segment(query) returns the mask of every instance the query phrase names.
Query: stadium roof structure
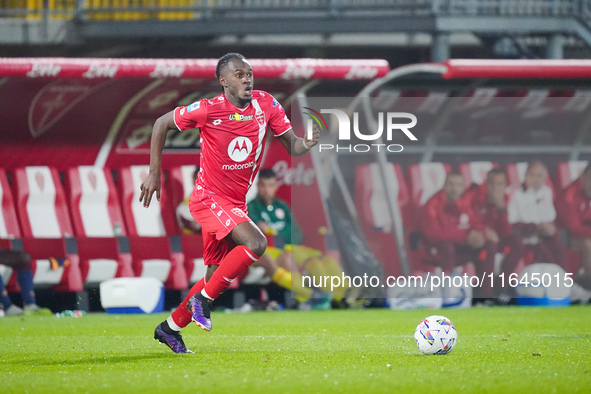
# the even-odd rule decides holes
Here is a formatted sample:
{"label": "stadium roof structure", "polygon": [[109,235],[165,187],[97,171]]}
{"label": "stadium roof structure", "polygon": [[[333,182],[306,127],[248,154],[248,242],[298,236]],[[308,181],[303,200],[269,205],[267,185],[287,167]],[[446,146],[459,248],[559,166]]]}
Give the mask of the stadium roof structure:
{"label": "stadium roof structure", "polygon": [[591,78],[591,60],[477,60],[457,59],[455,60],[448,60],[442,63],[446,70],[442,75],[444,79],[465,78],[578,78]]}
{"label": "stadium roof structure", "polygon": [[431,74],[439,76],[442,80],[475,79],[539,80],[546,79],[553,80],[564,79],[591,79],[591,60],[556,60],[552,59],[532,60],[528,59],[512,60],[480,59],[452,59],[439,63],[432,63],[412,64],[394,69],[382,78],[377,79],[367,86],[358,96],[370,95],[375,90],[391,81],[404,79],[422,74]]}
{"label": "stadium roof structure", "polygon": [[[302,79],[364,79],[385,78],[378,81],[382,84],[389,80],[416,73],[431,73],[440,74],[443,79],[475,78],[506,79],[544,79],[591,78],[591,60],[502,60],[480,59],[453,59],[438,63],[414,64],[391,70],[386,60],[379,59],[248,59],[256,70],[256,77],[261,78]],[[0,58],[0,77],[94,78],[208,78],[215,74],[216,59],[124,59],[100,58]]]}
{"label": "stadium roof structure", "polygon": [[[107,78],[210,78],[214,76],[218,59],[124,59],[102,58],[0,58],[0,77],[21,77],[80,78],[84,79]],[[390,69],[388,62],[380,59],[249,59],[250,63],[256,71],[256,78],[264,78],[290,80],[332,79],[368,80],[384,76]]]}

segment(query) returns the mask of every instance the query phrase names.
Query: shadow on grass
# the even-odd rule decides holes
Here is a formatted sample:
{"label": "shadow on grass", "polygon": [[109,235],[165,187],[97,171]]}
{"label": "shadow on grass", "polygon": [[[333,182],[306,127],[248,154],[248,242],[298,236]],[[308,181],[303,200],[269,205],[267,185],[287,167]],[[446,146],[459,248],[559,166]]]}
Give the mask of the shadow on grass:
{"label": "shadow on grass", "polygon": [[[100,355],[68,360],[47,360],[43,359],[39,360],[20,360],[12,362],[5,362],[4,365],[10,364],[22,366],[22,365],[41,366],[66,366],[89,365],[109,365],[121,363],[133,363],[139,361],[144,361],[154,359],[170,359],[180,356],[167,351],[162,352],[158,352],[133,355],[124,355],[110,356]],[[182,357],[185,355],[179,355]]]}

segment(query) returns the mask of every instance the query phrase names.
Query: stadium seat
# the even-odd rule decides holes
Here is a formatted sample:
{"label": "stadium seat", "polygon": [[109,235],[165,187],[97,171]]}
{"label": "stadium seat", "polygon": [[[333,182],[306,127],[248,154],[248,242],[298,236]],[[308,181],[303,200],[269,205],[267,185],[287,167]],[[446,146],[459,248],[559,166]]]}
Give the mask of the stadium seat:
{"label": "stadium seat", "polygon": [[[21,239],[21,233],[16,214],[13,197],[9,185],[5,171],[0,168],[0,201],[1,205],[0,214],[0,249],[12,249],[12,239]],[[8,289],[11,290],[10,285],[10,281],[12,273],[12,269],[6,266],[0,265],[0,273]],[[14,280],[12,282],[16,283]]]}
{"label": "stadium seat", "polygon": [[190,195],[194,187],[193,174],[198,166],[194,165],[183,165],[181,166],[170,168],[170,185],[172,205],[173,207],[177,207],[180,202]]}
{"label": "stadium seat", "polygon": [[[401,274],[400,262],[398,250],[394,237],[394,226],[392,220],[385,187],[382,181],[380,166],[376,163],[358,165],[356,172],[355,195],[355,203],[362,228],[369,247],[376,257],[381,263],[387,275],[397,276]],[[398,203],[400,213],[405,231],[404,236],[407,252],[411,250],[408,244],[408,230],[413,227],[414,222],[409,214],[410,200],[408,189],[401,167],[397,164],[393,164],[385,168],[395,190],[393,191],[395,199]]]}
{"label": "stadium seat", "polygon": [[120,241],[117,237],[127,235],[115,186],[110,171],[99,167],[87,166],[78,166],[67,171],[66,181],[73,224],[78,241],[78,250],[80,258],[82,274],[85,283],[97,285],[101,282],[116,277],[134,276],[131,264],[131,255],[128,250],[121,250],[120,244],[126,245],[125,239]]}
{"label": "stadium seat", "polygon": [[[185,260],[185,268],[190,283],[194,283],[200,280],[206,274],[206,269],[203,258],[203,242],[201,234],[182,234],[182,230],[177,224],[177,230],[181,237],[181,242]],[[196,165],[182,165],[184,166],[175,167],[170,170],[170,180],[172,195],[172,205],[175,209],[184,199],[190,195],[194,187],[193,174],[196,168]]]}
{"label": "stadium seat", "polygon": [[458,168],[464,179],[464,190],[468,189],[473,183],[479,185],[483,184],[486,180],[487,173],[492,169],[498,167],[498,164],[490,161],[476,161],[474,162],[467,162],[459,164]]}
{"label": "stadium seat", "polygon": [[447,175],[451,170],[451,165],[442,163],[432,162],[430,163],[425,163],[413,164],[408,167],[408,177],[411,194],[411,201],[415,207],[419,207],[426,203],[430,197],[431,197],[443,187]]}
{"label": "stadium seat", "polygon": [[23,237],[23,249],[30,254],[33,260],[34,285],[54,286],[55,291],[83,291],[83,283],[77,251],[76,239],[72,238],[74,234],[67,207],[65,194],[58,173],[55,169],[44,166],[30,166],[32,167],[17,168],[14,173],[14,180],[16,192],[16,207],[20,220]]}
{"label": "stadium seat", "polygon": [[[132,265],[136,276],[145,276],[154,277],[165,283],[166,288],[180,290],[186,289],[188,285],[188,278],[183,264],[184,259],[180,242],[178,236],[169,238],[169,236],[177,233],[169,197],[165,188],[161,188],[161,200],[157,201],[155,192],[148,208],[144,207],[139,200],[141,182],[147,175],[149,171],[149,165],[125,167],[119,170],[119,186],[121,193],[122,211],[127,227],[132,258]],[[164,181],[164,175],[160,178]]]}
{"label": "stadium seat", "polygon": [[561,162],[557,164],[555,175],[556,188],[559,190],[562,190],[569,186],[571,183],[578,179],[585,168],[589,163],[586,161],[569,161],[567,162]]}
{"label": "stadium seat", "polygon": [[21,233],[16,214],[14,201],[10,187],[7,179],[6,172],[2,169],[0,169],[0,200],[1,204],[0,215],[0,238],[6,239],[21,238]]}

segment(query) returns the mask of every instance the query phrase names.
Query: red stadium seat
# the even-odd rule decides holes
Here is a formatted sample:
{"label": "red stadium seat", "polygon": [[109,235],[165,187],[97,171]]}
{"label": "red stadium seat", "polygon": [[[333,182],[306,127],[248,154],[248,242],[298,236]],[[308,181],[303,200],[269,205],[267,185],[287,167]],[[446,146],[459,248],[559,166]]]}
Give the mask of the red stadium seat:
{"label": "red stadium seat", "polygon": [[464,179],[464,190],[468,189],[472,184],[482,185],[486,180],[487,173],[492,169],[498,167],[498,163],[487,161],[476,161],[472,162],[461,163],[459,166],[459,171],[462,175]]}
{"label": "red stadium seat", "polygon": [[128,250],[120,251],[119,242],[116,236],[127,236],[115,186],[110,171],[102,168],[90,166],[79,166],[68,170],[66,181],[72,218],[78,241],[78,250],[80,258],[83,278],[86,283],[98,284],[102,281],[116,277],[126,277],[133,276],[133,271],[131,265],[131,255]]}
{"label": "red stadium seat", "polygon": [[197,166],[195,165],[184,165],[182,166],[174,167],[170,169],[170,176],[171,196],[172,206],[176,208],[184,199],[190,195],[194,187],[193,174]]}
{"label": "red stadium seat", "polygon": [[119,172],[119,186],[122,196],[121,201],[122,211],[129,235],[130,248],[133,259],[133,268],[136,276],[145,276],[154,277],[165,283],[166,288],[179,290],[186,289],[188,285],[188,278],[183,264],[184,260],[180,242],[172,244],[169,236],[177,233],[174,218],[167,191],[163,186],[161,190],[161,202],[157,200],[155,192],[151,201],[150,207],[146,208],[139,202],[140,188],[141,182],[147,175],[149,171],[149,166],[132,166],[123,168]]}
{"label": "red stadium seat", "polygon": [[557,164],[555,176],[556,187],[558,190],[562,190],[569,186],[573,182],[579,178],[585,168],[587,167],[588,163],[587,161],[570,161],[566,162],[561,162]]}
{"label": "red stadium seat", "polygon": [[[0,213],[0,249],[11,249],[12,245],[11,240],[21,238],[21,233],[16,214],[12,193],[10,189],[5,171],[0,168],[0,202],[1,206]],[[9,283],[12,275],[12,269],[6,266],[0,265],[0,274],[8,288],[11,290]],[[16,283],[14,279],[12,282]]]}
{"label": "red stadium seat", "polygon": [[[397,246],[394,240],[394,226],[392,221],[385,188],[381,177],[379,165],[376,163],[359,165],[356,170],[355,204],[357,209],[359,220],[361,224],[369,247],[383,267],[386,275],[397,276],[401,274],[400,263]],[[401,167],[397,164],[393,164],[386,169],[395,189],[395,198],[399,205],[400,213],[407,212],[410,202],[408,190]],[[403,223],[406,227],[409,223],[403,217]]]}
{"label": "red stadium seat", "polygon": [[[181,236],[181,242],[185,260],[185,268],[190,283],[195,283],[201,279],[206,273],[206,269],[203,258],[203,242],[201,234],[182,234],[182,230],[177,226],[177,230]],[[170,179],[172,195],[172,202],[175,209],[184,199],[190,195],[194,187],[193,174],[196,168],[196,165],[185,165],[170,169]]]}
{"label": "red stadium seat", "polygon": [[5,171],[0,168],[0,200],[1,204],[0,217],[0,238],[6,239],[21,238],[21,233],[16,214],[15,208],[15,204]]}
{"label": "red stadium seat", "polygon": [[[75,241],[72,237],[74,233],[68,212],[65,194],[57,171],[52,168],[43,166],[16,168],[14,175],[14,180],[17,198],[16,205],[22,227],[23,239],[23,249],[29,253],[33,259],[34,281],[35,285],[55,286],[56,291],[83,291],[83,283]],[[52,264],[50,257],[60,260],[66,258],[69,264]]]}
{"label": "red stadium seat", "polygon": [[451,170],[451,165],[442,163],[433,162],[429,163],[425,163],[413,164],[408,167],[408,177],[411,194],[411,201],[415,207],[419,207],[423,205],[437,192],[443,187],[447,175]]}

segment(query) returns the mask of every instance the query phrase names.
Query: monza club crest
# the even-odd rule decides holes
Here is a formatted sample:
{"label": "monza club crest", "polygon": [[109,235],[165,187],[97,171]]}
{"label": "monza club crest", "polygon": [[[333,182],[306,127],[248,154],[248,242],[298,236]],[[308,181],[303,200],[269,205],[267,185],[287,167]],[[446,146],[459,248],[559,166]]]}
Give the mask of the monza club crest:
{"label": "monza club crest", "polygon": [[231,212],[235,215],[241,218],[246,217],[246,216],[245,212],[238,208],[232,208]]}
{"label": "monza club crest", "polygon": [[36,138],[42,135],[74,109],[79,103],[95,91],[102,83],[92,81],[74,81],[66,79],[53,81],[42,88],[33,99],[29,108],[28,115],[28,120],[29,130],[32,136]]}
{"label": "monza club crest", "polygon": [[265,119],[264,112],[260,112],[255,115],[255,118],[258,123],[260,126],[264,126],[265,124]]}

